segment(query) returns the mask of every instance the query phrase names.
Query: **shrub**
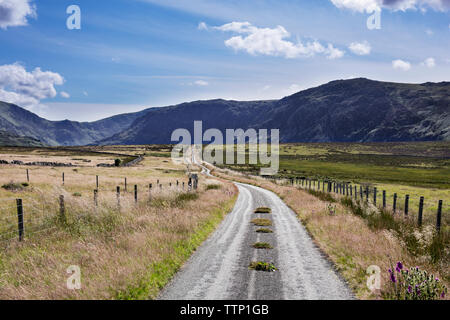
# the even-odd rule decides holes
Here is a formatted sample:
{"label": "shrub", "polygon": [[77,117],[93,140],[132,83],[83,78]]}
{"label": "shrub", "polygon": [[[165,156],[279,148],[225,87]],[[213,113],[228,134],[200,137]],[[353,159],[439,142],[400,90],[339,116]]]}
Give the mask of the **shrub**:
{"label": "shrub", "polygon": [[426,270],[421,270],[417,267],[408,269],[405,269],[402,263],[398,262],[394,270],[393,266],[389,269],[391,288],[390,297],[397,300],[437,300],[445,297],[448,289],[442,284],[438,278],[435,278],[433,274],[428,274]]}
{"label": "shrub", "polygon": [[72,194],[74,197],[80,197],[83,195],[81,193],[77,192],[76,192]]}
{"label": "shrub", "polygon": [[117,168],[118,167],[120,166],[122,162],[121,159],[115,159],[114,164]]}
{"label": "shrub", "polygon": [[27,186],[25,186],[22,184],[11,181],[11,182],[8,183],[3,185],[2,188],[9,191],[21,191]]}

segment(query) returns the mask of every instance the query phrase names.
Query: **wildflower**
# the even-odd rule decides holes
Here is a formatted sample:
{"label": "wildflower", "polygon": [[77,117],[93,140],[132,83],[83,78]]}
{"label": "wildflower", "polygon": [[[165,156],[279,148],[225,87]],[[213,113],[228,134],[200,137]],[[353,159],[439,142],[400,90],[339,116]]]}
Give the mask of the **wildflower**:
{"label": "wildflower", "polygon": [[444,298],[445,296],[445,292],[444,290],[441,294],[441,298]]}
{"label": "wildflower", "polygon": [[398,262],[397,265],[397,270],[403,270],[403,264],[400,262]]}
{"label": "wildflower", "polygon": [[410,284],[408,287],[408,292],[411,293],[412,293],[412,288]]}
{"label": "wildflower", "polygon": [[396,278],[394,273],[391,273],[391,274],[390,278],[393,283],[396,283]]}

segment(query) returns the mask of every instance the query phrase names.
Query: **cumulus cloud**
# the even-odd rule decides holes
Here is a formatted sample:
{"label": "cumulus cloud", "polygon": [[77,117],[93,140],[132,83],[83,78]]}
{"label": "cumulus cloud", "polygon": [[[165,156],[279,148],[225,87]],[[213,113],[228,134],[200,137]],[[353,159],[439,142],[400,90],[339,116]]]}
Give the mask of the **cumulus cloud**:
{"label": "cumulus cloud", "polygon": [[62,85],[64,82],[64,78],[57,73],[47,71],[43,71],[39,68],[35,68],[33,71],[29,72],[21,65],[17,63],[9,65],[4,65],[0,66],[0,101],[3,101],[16,104],[25,107],[33,107],[39,105],[41,99],[54,98],[57,94],[55,87],[55,85]]}
{"label": "cumulus cloud", "polygon": [[397,11],[416,10],[421,9],[419,10],[425,11],[429,8],[438,11],[447,11],[450,7],[450,1],[446,0],[330,0],[336,7],[341,8],[349,9],[354,11],[371,13],[376,10],[387,9]]}
{"label": "cumulus cloud", "polygon": [[9,27],[19,26],[23,26],[28,24],[28,18],[36,18],[36,9],[35,5],[31,3],[33,0],[0,0],[0,29],[6,29]]}
{"label": "cumulus cloud", "polygon": [[312,41],[305,43],[299,41],[296,43],[286,40],[292,36],[282,25],[275,28],[261,28],[254,26],[248,22],[232,22],[227,24],[214,28],[221,31],[240,34],[225,41],[225,45],[236,50],[241,50],[253,55],[258,55],[279,56],[287,58],[312,57],[316,54],[324,54],[330,59],[335,59],[343,56],[344,52],[330,44],[325,46],[317,41]]}
{"label": "cumulus cloud", "polygon": [[392,65],[394,69],[403,70],[401,71],[406,71],[410,70],[411,66],[411,64],[409,62],[398,59],[399,60],[396,60],[392,61]]}
{"label": "cumulus cloud", "polygon": [[365,41],[361,43],[357,42],[354,42],[349,45],[349,50],[355,54],[360,55],[369,55],[371,51],[371,47],[369,43],[366,41]]}
{"label": "cumulus cloud", "polygon": [[429,58],[428,58],[423,62],[420,64],[429,68],[432,68],[436,66],[435,59],[431,57]]}

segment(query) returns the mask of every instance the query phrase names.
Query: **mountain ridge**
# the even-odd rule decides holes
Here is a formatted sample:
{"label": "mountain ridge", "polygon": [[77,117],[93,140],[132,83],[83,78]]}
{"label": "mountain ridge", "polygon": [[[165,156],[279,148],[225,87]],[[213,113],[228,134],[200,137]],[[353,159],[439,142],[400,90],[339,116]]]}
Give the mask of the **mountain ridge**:
{"label": "mountain ridge", "polygon": [[193,124],[195,120],[203,120],[203,129],[216,128],[223,132],[227,129],[280,129],[280,142],[356,142],[421,141],[450,140],[450,82],[445,82],[416,84],[376,81],[364,78],[356,78],[345,80],[335,80],[317,87],[304,90],[278,100],[241,101],[218,99],[193,101],[165,107],[148,108],[136,113],[121,114],[93,122],[51,121],[39,117],[17,106],[0,102],[0,129],[18,135],[31,137],[50,145],[125,144],[164,144],[171,143],[171,134],[175,129],[184,128],[193,133]]}

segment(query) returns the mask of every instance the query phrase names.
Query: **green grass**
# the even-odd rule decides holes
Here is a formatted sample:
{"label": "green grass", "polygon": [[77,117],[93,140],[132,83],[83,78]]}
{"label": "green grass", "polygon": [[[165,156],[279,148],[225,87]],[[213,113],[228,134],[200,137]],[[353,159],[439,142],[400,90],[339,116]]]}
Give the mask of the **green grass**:
{"label": "green grass", "polygon": [[136,285],[130,286],[125,290],[116,293],[116,299],[123,300],[138,300],[155,299],[160,291],[170,280],[183,264],[192,254],[201,243],[212,233],[222,220],[225,214],[230,211],[234,204],[236,197],[228,201],[218,208],[213,209],[208,220],[203,223],[189,238],[178,241],[173,247],[173,251],[169,254],[161,261],[153,264],[149,266],[147,275],[139,280]]}
{"label": "green grass", "polygon": [[268,243],[264,242],[258,242],[253,244],[253,248],[258,249],[273,249],[273,246]]}
{"label": "green grass", "polygon": [[257,261],[259,262],[251,262],[249,266],[249,269],[256,270],[256,271],[273,272],[278,270],[272,263]]}
{"label": "green grass", "polygon": [[259,233],[272,233],[274,232],[270,229],[266,228],[259,228],[261,229],[257,229],[256,232]]}
{"label": "green grass", "polygon": [[210,184],[206,186],[205,189],[206,191],[211,190],[217,190],[221,189],[222,186],[217,184]]}
{"label": "green grass", "polygon": [[272,226],[272,221],[268,219],[263,219],[257,218],[259,219],[254,219],[250,222],[257,226]]}
{"label": "green grass", "polygon": [[254,213],[257,214],[270,214],[272,212],[271,208],[265,207],[260,207],[256,209],[255,209]]}

